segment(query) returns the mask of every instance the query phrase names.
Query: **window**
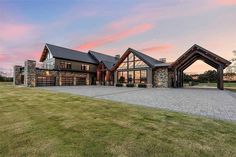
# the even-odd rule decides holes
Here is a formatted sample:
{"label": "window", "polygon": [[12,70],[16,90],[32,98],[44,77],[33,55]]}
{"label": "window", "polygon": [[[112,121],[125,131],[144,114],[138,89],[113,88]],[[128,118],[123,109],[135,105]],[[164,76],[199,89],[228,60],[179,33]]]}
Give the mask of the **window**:
{"label": "window", "polygon": [[90,65],[84,64],[81,65],[81,70],[84,71],[89,71],[90,67],[88,66]]}
{"label": "window", "polygon": [[128,79],[128,83],[133,83],[134,81],[134,71],[130,71],[128,72],[129,76]]}
{"label": "window", "polygon": [[141,72],[140,79],[141,84],[142,83],[146,83],[147,81],[147,72],[148,71],[144,70],[139,71]]}
{"label": "window", "polygon": [[46,58],[46,60],[49,60],[53,58],[52,54],[49,52],[48,51]]}
{"label": "window", "polygon": [[66,62],[66,69],[72,69],[71,63]]}
{"label": "window", "polygon": [[146,68],[150,67],[131,52],[126,58],[120,65],[117,70],[118,70],[117,77],[118,82],[125,83],[147,83],[147,72]]}
{"label": "window", "polygon": [[72,69],[72,67],[71,63],[62,61],[60,63],[60,69]]}
{"label": "window", "polygon": [[140,71],[135,71],[135,83],[140,83]]}
{"label": "window", "polygon": [[65,63],[66,62],[62,61],[60,63],[60,69],[65,69]]}

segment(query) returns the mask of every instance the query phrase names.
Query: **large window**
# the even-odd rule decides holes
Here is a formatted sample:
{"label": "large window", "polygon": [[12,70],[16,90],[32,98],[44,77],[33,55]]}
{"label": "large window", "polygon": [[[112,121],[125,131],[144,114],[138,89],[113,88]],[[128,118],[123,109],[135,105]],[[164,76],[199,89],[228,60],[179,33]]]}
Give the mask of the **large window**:
{"label": "large window", "polygon": [[117,74],[118,82],[121,83],[147,83],[147,70],[134,70],[136,71],[131,70],[129,71],[118,71]]}
{"label": "large window", "polygon": [[130,53],[126,59],[122,62],[118,68],[118,70],[131,69],[143,68],[147,68],[149,66],[145,63],[132,53]]}
{"label": "large window", "polygon": [[145,63],[132,53],[130,53],[127,57],[120,65],[117,70],[117,78],[118,82],[123,83],[147,83],[147,71],[148,65]]}

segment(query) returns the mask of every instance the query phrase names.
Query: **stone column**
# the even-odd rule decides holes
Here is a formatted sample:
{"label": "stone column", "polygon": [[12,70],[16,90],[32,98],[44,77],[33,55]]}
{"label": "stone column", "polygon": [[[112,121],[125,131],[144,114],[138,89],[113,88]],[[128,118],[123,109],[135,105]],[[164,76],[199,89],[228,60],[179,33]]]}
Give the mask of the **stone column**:
{"label": "stone column", "polygon": [[24,80],[25,86],[30,87],[35,87],[36,85],[36,61],[31,60],[27,60],[26,62],[25,60],[25,69],[24,73],[25,77],[24,75]]}
{"label": "stone column", "polygon": [[164,68],[157,68],[154,74],[154,83],[156,87],[158,87],[167,88],[168,86],[168,68],[166,67],[162,67]]}
{"label": "stone column", "polygon": [[13,69],[13,85],[21,85],[22,84],[21,79],[21,70],[22,66],[15,65]]}

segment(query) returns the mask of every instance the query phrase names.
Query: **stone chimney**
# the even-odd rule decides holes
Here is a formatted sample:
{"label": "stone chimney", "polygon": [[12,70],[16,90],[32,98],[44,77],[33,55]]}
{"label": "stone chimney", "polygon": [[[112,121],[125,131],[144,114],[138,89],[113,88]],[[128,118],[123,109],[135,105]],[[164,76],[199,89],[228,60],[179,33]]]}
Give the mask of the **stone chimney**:
{"label": "stone chimney", "polygon": [[24,81],[25,79],[24,83],[25,81],[25,86],[30,87],[35,87],[36,85],[36,61],[31,60],[27,60],[26,62],[25,60],[25,69],[24,74],[25,72]]}
{"label": "stone chimney", "polygon": [[115,59],[117,62],[120,58],[120,55],[115,55]]}
{"label": "stone chimney", "polygon": [[166,58],[161,58],[158,60],[164,63],[166,63]]}
{"label": "stone chimney", "polygon": [[13,84],[16,85],[20,85],[21,83],[21,70],[22,66],[15,65],[14,67],[13,78]]}

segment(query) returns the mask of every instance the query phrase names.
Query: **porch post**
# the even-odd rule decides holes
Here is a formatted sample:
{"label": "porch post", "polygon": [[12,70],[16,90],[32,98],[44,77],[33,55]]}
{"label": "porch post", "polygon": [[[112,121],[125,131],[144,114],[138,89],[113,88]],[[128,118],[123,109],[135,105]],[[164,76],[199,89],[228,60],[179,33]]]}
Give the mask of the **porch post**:
{"label": "porch post", "polygon": [[223,74],[223,69],[222,65],[220,65],[217,70],[217,79],[218,77],[217,82],[217,88],[221,90],[224,90]]}
{"label": "porch post", "polygon": [[178,76],[176,68],[174,71],[174,88],[177,88],[177,84]]}

